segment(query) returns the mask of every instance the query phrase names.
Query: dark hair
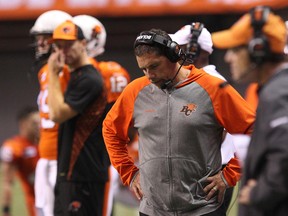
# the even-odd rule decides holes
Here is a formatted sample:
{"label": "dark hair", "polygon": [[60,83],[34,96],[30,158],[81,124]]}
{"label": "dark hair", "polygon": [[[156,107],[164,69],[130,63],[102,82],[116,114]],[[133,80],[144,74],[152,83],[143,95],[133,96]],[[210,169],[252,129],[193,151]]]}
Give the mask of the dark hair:
{"label": "dark hair", "polygon": [[36,112],[38,112],[38,111],[37,107],[32,106],[29,106],[25,107],[18,112],[17,116],[16,120],[17,118],[17,122],[19,122],[25,119],[31,115],[32,114]]}
{"label": "dark hair", "polygon": [[77,39],[80,40],[86,39],[84,35],[83,31],[80,26],[79,26],[75,24],[77,31]]}
{"label": "dark hair", "polygon": [[[152,43],[154,44],[141,44],[134,47],[134,54],[137,56],[141,56],[148,53],[154,53],[157,55],[162,56],[160,55],[166,56],[167,48],[166,48],[160,44],[156,43]],[[151,32],[161,36],[165,38],[170,41],[172,41],[172,40],[168,34],[164,31],[160,29],[152,29],[148,31],[143,31],[138,35],[143,35],[148,32]]]}

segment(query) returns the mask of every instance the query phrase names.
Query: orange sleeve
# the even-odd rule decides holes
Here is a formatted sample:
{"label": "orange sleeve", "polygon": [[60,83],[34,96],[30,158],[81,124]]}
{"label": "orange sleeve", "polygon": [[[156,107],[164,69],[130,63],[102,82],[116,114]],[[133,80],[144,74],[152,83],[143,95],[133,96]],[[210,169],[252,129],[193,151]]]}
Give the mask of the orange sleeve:
{"label": "orange sleeve", "polygon": [[250,104],[253,109],[254,110],[256,111],[258,104],[258,92],[257,94],[258,88],[258,84],[256,83],[251,83],[247,88],[245,94],[245,100],[246,100],[248,104]]}
{"label": "orange sleeve", "polygon": [[122,181],[124,185],[129,185],[138,169],[134,164],[133,159],[129,156],[127,146],[129,142],[129,138],[128,131],[130,126],[132,126],[133,120],[134,102],[139,92],[143,87],[149,83],[148,79],[143,77],[135,80],[126,87],[116,102],[108,113],[103,123],[103,135],[106,147],[112,164],[116,169],[120,175]]}
{"label": "orange sleeve", "polygon": [[[255,112],[253,109],[242,97],[233,87],[229,85],[223,88],[227,88],[226,91],[220,92],[220,96],[216,98],[215,111],[216,115],[218,119],[227,131],[232,134],[242,133],[243,134],[251,134],[253,130],[253,127],[255,119]],[[226,99],[225,101],[224,96]]]}
{"label": "orange sleeve", "polygon": [[232,158],[230,160],[222,171],[224,177],[227,182],[227,183],[230,187],[235,186],[238,181],[240,180],[241,176],[241,169],[239,161],[240,160],[236,157]]}
{"label": "orange sleeve", "polygon": [[[231,85],[227,84],[223,85],[223,80],[220,79],[207,74],[197,81],[207,92],[209,94],[212,101],[215,114],[216,118],[221,125],[231,134],[251,134],[253,130],[253,126],[255,119],[255,112],[253,109],[242,97]],[[218,86],[217,90],[214,86]]]}
{"label": "orange sleeve", "polygon": [[[239,161],[240,160],[236,157],[231,159],[223,170],[223,175],[227,182],[229,186],[235,186],[238,181],[240,180],[241,176],[241,169]],[[253,83],[249,85],[246,91],[245,99],[249,105],[250,105],[253,111],[256,111],[258,104],[258,96],[257,92],[258,88],[258,84],[257,83]]]}

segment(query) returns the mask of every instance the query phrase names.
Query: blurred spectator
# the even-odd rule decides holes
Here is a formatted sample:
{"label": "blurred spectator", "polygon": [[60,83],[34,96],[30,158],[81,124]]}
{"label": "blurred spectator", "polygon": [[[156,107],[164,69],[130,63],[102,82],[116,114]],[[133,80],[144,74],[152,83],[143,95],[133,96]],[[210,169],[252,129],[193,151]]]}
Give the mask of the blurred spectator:
{"label": "blurred spectator", "polygon": [[[111,108],[126,86],[130,81],[130,76],[128,72],[118,63],[114,61],[97,61],[98,56],[103,54],[105,50],[106,38],[107,36],[105,28],[99,20],[94,17],[87,15],[78,15],[73,18],[73,22],[79,26],[82,30],[85,37],[87,41],[87,51],[91,62],[94,66],[99,71],[102,76],[107,92],[107,106],[109,110]],[[106,185],[110,187],[109,192],[109,196],[107,206],[107,210],[106,215],[110,216],[112,211],[113,205],[113,200],[114,194],[116,197],[115,191],[116,193],[120,192],[116,198],[121,196],[121,200],[128,200],[130,197],[125,196],[126,193],[120,193],[123,191],[129,190],[129,188],[119,185],[119,177],[112,165],[110,168],[109,181]],[[122,190],[118,190],[119,186]]]}
{"label": "blurred spectator", "polygon": [[[247,55],[248,50],[244,47],[241,46],[230,49],[227,49],[226,54],[225,52],[224,58],[225,62],[229,64],[230,68],[231,78],[234,83],[241,84],[249,84],[244,94],[244,98],[255,112],[258,104],[258,96],[257,92],[258,88],[258,84],[255,82],[251,82],[250,75],[251,77],[251,69],[253,69],[249,62],[250,62],[249,55]],[[251,137],[246,135],[238,134],[237,135],[233,135],[233,139],[236,150],[237,155],[240,161],[243,166],[244,163]],[[226,49],[225,42],[222,38],[217,36],[217,32],[212,34],[212,40],[215,48],[222,49]],[[237,53],[237,58],[236,56]]]}
{"label": "blurred spectator", "polygon": [[270,11],[270,7],[260,6],[251,9],[250,12],[241,17],[230,29],[214,33],[213,38],[214,42],[223,48],[229,48],[231,51],[231,58],[236,59],[247,59],[249,70],[246,72],[250,82],[257,82],[258,88],[259,103],[258,103],[255,127],[249,147],[245,163],[241,189],[239,199],[240,204],[239,209],[239,215],[244,216],[256,216],[273,215],[282,216],[287,215],[288,209],[288,188],[287,184],[288,180],[288,102],[288,65],[285,61],[284,49],[287,42],[287,31],[284,21],[277,15]]}
{"label": "blurred spectator", "polygon": [[3,176],[2,207],[2,216],[11,216],[11,204],[13,196],[12,191],[15,175],[16,174],[19,178],[23,189],[26,202],[27,209],[30,216],[34,216],[36,215],[34,203],[35,202],[34,189],[34,179],[36,164],[39,157],[38,153],[39,129],[39,122],[40,124],[39,114],[37,108],[31,107],[26,107],[20,111],[17,116],[18,128],[19,132],[18,135],[6,140],[1,148],[2,172]]}
{"label": "blurred spectator", "polygon": [[[106,184],[109,180],[109,169],[110,163],[103,139],[102,134],[102,121],[105,117],[107,106],[107,101],[105,87],[101,75],[90,62],[86,47],[87,42],[80,27],[69,20],[62,23],[53,31],[53,41],[55,45],[55,50],[50,56],[48,62],[49,88],[48,102],[49,108],[49,117],[54,121],[60,124],[58,137],[57,178],[55,189],[55,197],[54,216],[86,215],[101,216],[107,211],[108,191]],[[59,70],[60,72],[66,63],[69,67],[71,75],[65,95],[62,91],[58,76]]]}
{"label": "blurred spectator", "polygon": [[[35,71],[37,68],[38,75],[38,79],[40,86],[40,90],[37,101],[41,120],[40,129],[40,133],[39,150],[40,158],[37,164],[35,180],[35,204],[38,216],[53,216],[54,202],[54,189],[56,181],[57,165],[57,149],[58,127],[60,126],[49,118],[49,110],[47,98],[48,98],[48,82],[49,78],[48,73],[47,62],[48,58],[53,50],[52,43],[51,43],[53,31],[60,23],[72,18],[68,13],[58,10],[51,10],[45,12],[38,17],[35,22],[30,31],[30,34],[34,37],[35,43],[34,42],[35,54]],[[65,91],[70,75],[68,70],[65,66],[59,75],[59,78],[62,91]]]}

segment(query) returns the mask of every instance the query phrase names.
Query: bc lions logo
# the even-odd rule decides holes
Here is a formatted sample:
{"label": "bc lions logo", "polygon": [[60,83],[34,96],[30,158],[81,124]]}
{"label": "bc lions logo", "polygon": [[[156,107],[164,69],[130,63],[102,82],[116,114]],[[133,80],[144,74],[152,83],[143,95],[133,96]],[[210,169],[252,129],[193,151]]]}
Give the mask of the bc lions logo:
{"label": "bc lions logo", "polygon": [[188,116],[193,112],[195,112],[197,108],[197,105],[195,104],[188,104],[185,106],[183,106],[182,110],[179,112],[184,112],[185,115]]}
{"label": "bc lions logo", "polygon": [[68,33],[71,32],[71,28],[69,27],[65,27],[61,30],[66,34],[70,34]]}
{"label": "bc lions logo", "polygon": [[100,26],[98,25],[96,25],[92,30],[91,38],[97,38],[97,37],[102,31]]}
{"label": "bc lions logo", "polygon": [[81,207],[81,202],[77,201],[72,201],[69,205],[68,210],[71,212],[78,212]]}

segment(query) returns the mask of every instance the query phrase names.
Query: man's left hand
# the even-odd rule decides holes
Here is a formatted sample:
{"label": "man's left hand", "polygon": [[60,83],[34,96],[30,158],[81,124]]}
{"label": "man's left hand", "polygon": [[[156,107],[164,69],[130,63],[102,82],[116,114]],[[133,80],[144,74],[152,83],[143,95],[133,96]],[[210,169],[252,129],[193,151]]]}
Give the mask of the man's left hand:
{"label": "man's left hand", "polygon": [[221,177],[221,171],[216,174],[216,175],[208,177],[207,180],[209,182],[211,182],[204,188],[204,192],[207,194],[206,199],[206,200],[210,200],[216,193],[218,194],[217,197],[218,202],[222,202],[226,188],[226,184],[223,181]]}

